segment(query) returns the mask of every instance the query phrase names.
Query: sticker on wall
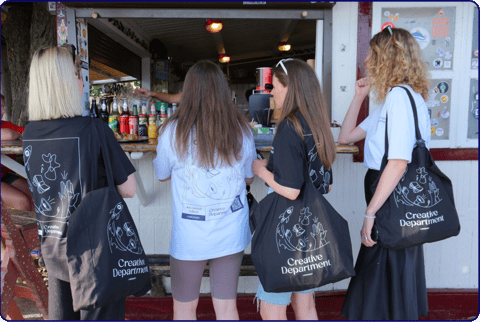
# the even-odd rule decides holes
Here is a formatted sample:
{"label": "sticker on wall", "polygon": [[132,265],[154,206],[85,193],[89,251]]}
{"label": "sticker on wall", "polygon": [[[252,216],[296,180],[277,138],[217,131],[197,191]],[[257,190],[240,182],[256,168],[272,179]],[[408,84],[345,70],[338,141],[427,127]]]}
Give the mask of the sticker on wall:
{"label": "sticker on wall", "polygon": [[478,119],[478,106],[476,106],[474,107],[472,112],[475,119]]}
{"label": "sticker on wall", "polygon": [[474,96],[474,99],[478,101],[478,92],[476,92]]}
{"label": "sticker on wall", "polygon": [[429,107],[436,107],[440,106],[440,101],[438,100],[429,100],[426,103],[428,108]]}
{"label": "sticker on wall", "polygon": [[475,49],[473,53],[475,57],[478,57],[478,48],[476,51]]}
{"label": "sticker on wall", "polygon": [[432,126],[431,128],[431,134],[432,136],[435,132],[435,130]]}
{"label": "sticker on wall", "polygon": [[432,90],[436,93],[435,94],[439,93],[439,91],[438,87],[436,87]]}
{"label": "sticker on wall", "polygon": [[433,21],[432,33],[432,37],[448,37],[449,35],[449,19],[447,18],[434,18]]}
{"label": "sticker on wall", "polygon": [[451,61],[445,61],[444,64],[444,68],[451,68]]}
{"label": "sticker on wall", "polygon": [[450,45],[450,37],[446,37],[445,40],[445,47],[449,47]]}
{"label": "sticker on wall", "polygon": [[436,68],[441,68],[443,64],[443,60],[440,58],[436,58],[433,62],[433,66]]}
{"label": "sticker on wall", "polygon": [[428,109],[429,118],[431,119],[432,114],[432,110],[430,109]]}
{"label": "sticker on wall", "polygon": [[384,14],[385,17],[387,17],[391,14],[390,13],[389,11],[385,11]]}
{"label": "sticker on wall", "polygon": [[443,95],[441,98],[441,102],[443,103],[447,103],[449,99],[450,98],[446,95]]}
{"label": "sticker on wall", "polygon": [[381,27],[382,32],[383,30],[384,29],[388,26],[392,27],[390,28],[395,28],[395,25],[391,22],[388,22],[384,23]]}
{"label": "sticker on wall", "polygon": [[437,130],[436,128],[435,134],[438,136],[443,136],[444,132],[443,128],[438,128]]}
{"label": "sticker on wall", "polygon": [[397,13],[393,15],[389,15],[388,18],[390,18],[392,21],[393,22],[397,21],[399,17],[399,13]]}
{"label": "sticker on wall", "polygon": [[444,59],[449,60],[453,59],[452,58],[452,53],[448,51],[444,53]]}
{"label": "sticker on wall", "polygon": [[428,31],[425,28],[421,27],[418,27],[411,29],[410,32],[418,42],[421,49],[425,49],[428,45],[430,42],[430,35]]}
{"label": "sticker on wall", "polygon": [[447,93],[449,89],[449,84],[447,82],[443,81],[437,84],[437,87],[440,93]]}
{"label": "sticker on wall", "polygon": [[438,11],[438,15],[443,16],[445,15],[445,11],[441,9]]}
{"label": "sticker on wall", "polygon": [[445,56],[444,55],[444,51],[440,48],[438,46],[437,51],[437,52],[440,56],[441,57]]}
{"label": "sticker on wall", "polygon": [[471,68],[474,69],[478,69],[478,58],[474,58],[472,59]]}
{"label": "sticker on wall", "polygon": [[448,110],[444,110],[441,115],[442,117],[442,118],[446,119],[448,118],[450,114]]}
{"label": "sticker on wall", "polygon": [[437,43],[436,39],[432,39],[432,40],[431,44],[434,45],[436,45],[436,41]]}
{"label": "sticker on wall", "polygon": [[431,122],[431,126],[437,126],[438,124],[438,119],[432,119]]}

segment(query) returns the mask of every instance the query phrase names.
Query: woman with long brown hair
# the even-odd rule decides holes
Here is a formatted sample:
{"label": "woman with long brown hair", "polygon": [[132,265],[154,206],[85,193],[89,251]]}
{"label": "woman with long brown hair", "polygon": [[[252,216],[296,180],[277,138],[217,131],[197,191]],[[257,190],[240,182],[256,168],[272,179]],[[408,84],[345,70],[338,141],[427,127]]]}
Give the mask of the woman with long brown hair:
{"label": "woman with long brown hair", "polygon": [[172,232],[169,252],[170,257],[172,292],[174,300],[174,319],[195,319],[201,281],[206,263],[209,262],[211,292],[216,316],[218,320],[239,319],[236,304],[236,297],[239,273],[244,251],[251,239],[248,205],[246,197],[246,184],[253,183],[252,162],[256,155],[253,138],[246,119],[233,103],[227,82],[220,68],[212,62],[202,61],[192,66],[186,76],[179,108],[162,126],[159,131],[157,154],[154,164],[156,176],[161,182],[171,179],[172,201]]}
{"label": "woman with long brown hair", "polygon": [[[273,70],[273,87],[272,94],[277,108],[281,109],[281,113],[269,160],[255,160],[253,164],[253,172],[269,185],[268,193],[275,192],[284,197],[294,200],[299,196],[301,188],[304,184],[304,172],[303,168],[308,157],[312,162],[312,172],[321,174],[314,184],[324,195],[331,190],[332,176],[331,168],[336,156],[336,149],[331,131],[327,108],[322,96],[320,85],[312,68],[303,61],[296,59],[284,59],[279,62]],[[260,312],[263,319],[286,320],[286,306],[291,303],[297,320],[314,320],[318,319],[315,306],[313,289],[301,292],[271,293],[265,291],[260,282],[256,296],[260,301]],[[306,155],[305,151],[313,152]]]}
{"label": "woman with long brown hair", "polygon": [[[389,197],[403,176],[412,157],[412,151],[416,144],[414,116],[411,103],[405,90],[396,86],[400,85],[411,93],[417,107],[418,121],[421,136],[424,140],[428,149],[430,141],[430,119],[425,101],[429,95],[428,65],[423,61],[421,50],[416,40],[407,30],[387,27],[370,39],[370,50],[364,64],[369,76],[357,81],[355,85],[355,95],[343,123],[338,142],[343,145],[365,139],[364,165],[368,168],[365,178],[365,195],[367,206],[364,215],[364,221],[361,233],[361,247],[355,267],[356,275],[351,279],[342,311],[342,316],[355,320],[414,320],[421,316],[426,316],[428,311],[423,250],[423,246],[418,246],[395,250],[385,248],[377,244],[372,237],[372,229],[377,212]],[[371,86],[374,90],[374,101],[381,104],[360,125],[356,126],[360,106],[370,91]],[[380,168],[385,152],[388,152],[388,161],[385,170],[380,174]],[[388,151],[385,151],[385,138],[386,126],[388,131]],[[370,188],[379,177],[378,185],[373,193]]]}

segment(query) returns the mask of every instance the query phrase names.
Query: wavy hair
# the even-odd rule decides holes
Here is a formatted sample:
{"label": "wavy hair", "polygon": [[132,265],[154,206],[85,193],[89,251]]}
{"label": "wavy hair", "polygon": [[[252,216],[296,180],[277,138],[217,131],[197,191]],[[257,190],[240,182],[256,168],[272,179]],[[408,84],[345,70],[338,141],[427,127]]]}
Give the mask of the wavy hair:
{"label": "wavy hair", "polygon": [[288,60],[283,62],[288,74],[288,76],[280,65],[273,69],[273,74],[283,86],[288,86],[287,91],[279,119],[277,124],[280,124],[284,119],[292,123],[298,135],[303,139],[303,130],[296,116],[298,111],[303,115],[312,133],[317,150],[323,163],[326,168],[330,168],[335,160],[336,156],[336,146],[330,128],[330,122],[326,104],[323,97],[319,82],[313,69],[305,62],[298,59]]}
{"label": "wavy hair", "polygon": [[176,122],[175,149],[180,160],[187,155],[191,131],[196,130],[197,154],[198,165],[212,168],[218,165],[233,165],[234,161],[240,161],[243,143],[243,135],[252,135],[246,119],[237,107],[233,104],[230,90],[224,74],[217,65],[209,61],[200,61],[191,67],[186,75],[182,95],[178,110],[160,126],[159,135],[163,133],[170,123]]}
{"label": "wavy hair", "polygon": [[72,117],[82,115],[83,109],[81,102],[81,93],[78,85],[79,69],[79,60],[77,56],[75,65],[72,59],[72,53],[70,47],[46,47],[37,50],[33,55],[30,68],[29,77],[29,95],[28,99],[29,115],[29,120],[45,120]]}
{"label": "wavy hair", "polygon": [[369,57],[367,57],[365,66],[376,94],[375,101],[378,103],[384,100],[390,88],[403,84],[408,85],[416,92],[421,94],[425,101],[428,97],[428,92],[430,84],[428,67],[427,63],[423,60],[421,50],[416,40],[409,31],[401,28],[391,28],[392,34],[390,34],[389,28],[385,28],[384,30],[376,34],[370,41]]}

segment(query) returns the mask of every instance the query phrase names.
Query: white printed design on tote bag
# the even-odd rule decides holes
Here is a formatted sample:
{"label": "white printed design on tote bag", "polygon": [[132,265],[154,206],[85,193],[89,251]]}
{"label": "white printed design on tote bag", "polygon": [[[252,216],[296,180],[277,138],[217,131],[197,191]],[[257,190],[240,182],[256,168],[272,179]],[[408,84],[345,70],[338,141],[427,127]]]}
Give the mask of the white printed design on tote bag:
{"label": "white printed design on tote bag", "polygon": [[116,220],[120,219],[120,214],[123,209],[122,203],[118,203],[110,212],[111,216],[107,226],[107,233],[110,247],[110,251],[113,253],[112,246],[116,246],[116,248],[122,251],[127,251],[136,254],[142,254],[143,250],[138,237],[132,226],[130,222],[125,222],[122,227],[116,226]]}
{"label": "white printed design on tote bag", "polygon": [[[324,230],[323,226],[319,221],[317,217],[312,218],[312,214],[307,206],[300,211],[301,215],[297,223],[290,222],[290,217],[293,212],[293,206],[287,209],[279,216],[280,220],[276,229],[276,240],[278,252],[280,253],[281,247],[290,251],[305,251],[309,252],[314,251],[330,243],[326,239],[327,230]],[[310,224],[314,230],[310,234],[305,233],[306,229]]]}
{"label": "white printed design on tote bag", "polygon": [[[439,195],[440,191],[432,179],[425,170],[424,166],[417,169],[416,181],[411,182],[408,184],[405,180],[405,176],[408,170],[408,167],[393,193],[395,202],[399,209],[399,203],[403,203],[407,206],[416,206],[424,208],[428,208],[436,205],[442,200]],[[427,181],[429,186],[427,188]],[[428,175],[428,181],[427,180]]]}

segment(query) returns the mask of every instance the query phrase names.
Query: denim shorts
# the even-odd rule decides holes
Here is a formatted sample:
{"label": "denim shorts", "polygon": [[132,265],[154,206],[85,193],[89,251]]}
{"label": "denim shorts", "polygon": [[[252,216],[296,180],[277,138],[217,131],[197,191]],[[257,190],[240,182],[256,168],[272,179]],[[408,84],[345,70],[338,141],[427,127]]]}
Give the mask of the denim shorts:
{"label": "denim shorts", "polygon": [[[290,292],[276,293],[266,292],[263,288],[263,287],[260,281],[257,289],[256,298],[259,300],[272,304],[286,306],[290,304],[291,302],[291,296],[294,292]],[[314,292],[317,289],[316,288],[303,291],[296,292],[294,293],[301,293],[305,294]]]}

